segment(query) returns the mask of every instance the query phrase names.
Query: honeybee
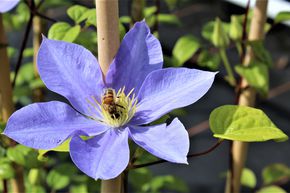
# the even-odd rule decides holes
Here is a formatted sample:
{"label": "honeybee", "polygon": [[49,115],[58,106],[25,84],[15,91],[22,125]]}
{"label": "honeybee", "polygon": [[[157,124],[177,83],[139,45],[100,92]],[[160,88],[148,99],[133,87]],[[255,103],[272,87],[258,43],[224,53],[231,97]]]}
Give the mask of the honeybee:
{"label": "honeybee", "polygon": [[116,95],[114,90],[110,88],[109,88],[105,90],[102,100],[102,105],[105,110],[111,114],[111,118],[116,118],[117,120],[120,116],[120,112],[121,113],[123,112],[118,111],[117,107],[124,108],[123,106],[117,104],[118,97]]}

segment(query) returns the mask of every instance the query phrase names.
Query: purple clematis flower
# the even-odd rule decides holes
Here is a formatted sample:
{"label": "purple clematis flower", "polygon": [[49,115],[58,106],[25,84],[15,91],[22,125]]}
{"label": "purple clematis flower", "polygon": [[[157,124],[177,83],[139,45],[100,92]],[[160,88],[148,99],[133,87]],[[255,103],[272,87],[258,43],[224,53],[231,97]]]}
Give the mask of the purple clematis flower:
{"label": "purple clematis flower", "polygon": [[11,10],[12,9],[18,4],[20,0],[0,0],[0,13],[4,13]]}
{"label": "purple clematis flower", "polygon": [[[15,112],[8,121],[4,134],[22,144],[37,149],[51,149],[58,146],[70,137],[70,156],[77,167],[89,176],[95,179],[110,179],[119,175],[127,167],[129,160],[129,151],[128,138],[149,152],[158,157],[176,163],[187,163],[187,155],[189,148],[189,139],[188,134],[181,122],[176,117],[169,125],[163,124],[151,126],[144,126],[174,109],[186,106],[195,102],[205,94],[212,85],[215,73],[185,68],[170,68],[162,69],[163,59],[160,42],[151,34],[147,24],[143,21],[135,24],[133,28],[125,35],[119,50],[108,71],[105,81],[103,80],[101,70],[95,57],[86,49],[78,45],[44,38],[38,54],[38,67],[40,75],[47,88],[66,97],[75,109],[64,103],[55,101],[42,103],[35,103],[27,106]],[[79,136],[89,136],[89,140],[85,140]]]}

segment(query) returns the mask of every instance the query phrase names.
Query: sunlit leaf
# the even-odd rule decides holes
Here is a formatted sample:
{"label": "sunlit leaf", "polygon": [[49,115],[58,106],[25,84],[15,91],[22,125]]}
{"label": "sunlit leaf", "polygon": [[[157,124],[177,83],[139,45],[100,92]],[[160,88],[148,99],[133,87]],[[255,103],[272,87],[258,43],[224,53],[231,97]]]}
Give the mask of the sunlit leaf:
{"label": "sunlit leaf", "polygon": [[241,180],[241,184],[244,186],[251,188],[254,188],[255,187],[257,182],[256,177],[253,171],[247,168],[244,168],[242,172]]}
{"label": "sunlit leaf", "polygon": [[266,49],[262,41],[251,41],[247,43],[252,47],[254,54],[255,60],[264,64],[268,66],[268,67],[272,67],[272,59],[270,54]]}
{"label": "sunlit leaf", "polygon": [[28,176],[28,180],[31,185],[37,185],[42,183],[42,182],[45,178],[45,171],[43,169],[39,168],[33,168],[29,170]]}
{"label": "sunlit leaf", "polygon": [[250,86],[251,86],[257,90],[262,96],[267,96],[267,95],[269,88],[269,78],[268,67],[265,65],[261,63],[252,63],[251,65],[246,67],[241,65],[239,65],[235,66],[235,69],[238,74],[242,77],[246,79]]}
{"label": "sunlit leaf", "polygon": [[28,186],[26,191],[30,193],[46,193],[47,192],[44,187],[43,187],[39,185],[31,185],[33,186]]}
{"label": "sunlit leaf", "polygon": [[81,29],[79,25],[77,25],[75,26],[70,28],[62,39],[63,41],[72,42],[77,38],[79,34]]}
{"label": "sunlit leaf", "polygon": [[181,22],[177,16],[172,14],[158,14],[158,22],[161,23],[173,25],[181,26]]}
{"label": "sunlit leaf", "polygon": [[132,17],[126,16],[121,16],[119,19],[120,22],[123,23],[128,24],[132,21],[131,18]]}
{"label": "sunlit leaf", "polygon": [[200,44],[197,38],[191,35],[185,35],[187,36],[182,36],[182,37],[178,39],[173,49],[173,56],[177,61],[177,66],[182,66],[185,62],[191,58],[196,51],[200,48]]}
{"label": "sunlit leaf", "polygon": [[156,192],[162,190],[171,190],[181,192],[188,192],[188,188],[184,182],[178,178],[170,175],[165,175],[167,176],[159,176],[152,178],[150,182],[146,184],[142,187],[142,190],[146,192]]}
{"label": "sunlit leaf", "polygon": [[219,54],[213,53],[211,53],[206,50],[201,50],[203,51],[199,54],[198,58],[197,63],[199,66],[208,68],[213,71],[218,69],[221,59]]}
{"label": "sunlit leaf", "polygon": [[38,154],[38,159],[42,160],[44,154],[45,154],[50,151],[65,152],[69,152],[69,145],[71,138],[65,141],[60,145],[52,149],[48,150],[38,150],[39,156]]}
{"label": "sunlit leaf", "polygon": [[86,26],[95,26],[95,28],[97,24],[96,21],[96,10],[95,8],[93,9],[87,10],[87,11],[84,15],[84,16],[86,19]]}
{"label": "sunlit leaf", "polygon": [[290,20],[290,11],[285,11],[278,13],[274,20],[274,23],[279,23],[285,21]]}
{"label": "sunlit leaf", "polygon": [[[208,41],[212,42],[212,38],[214,29],[215,21],[212,21],[208,22],[203,26],[201,34],[202,34],[203,38],[207,39]],[[221,22],[223,27],[223,30],[228,33],[229,29],[229,24],[224,22]]]}
{"label": "sunlit leaf", "polygon": [[0,179],[9,179],[13,177],[14,177],[14,170],[10,163],[7,159],[3,158],[1,158],[0,161]]}
{"label": "sunlit leaf", "polygon": [[278,141],[284,141],[288,139],[287,135],[284,134],[281,130],[277,128],[263,111],[258,109],[245,106],[229,105],[225,105],[217,108],[211,112],[209,122],[210,120],[210,130],[214,133],[214,137],[231,140],[235,140],[240,141],[249,142],[273,140]]}
{"label": "sunlit leaf", "polygon": [[72,193],[89,193],[88,190],[87,185],[85,184],[80,184],[78,185],[74,185],[70,186],[69,192]]}
{"label": "sunlit leaf", "polygon": [[21,145],[16,145],[15,147],[11,147],[7,149],[7,157],[12,161],[28,168],[38,167],[42,164],[37,160],[37,153],[35,150],[25,146]]}
{"label": "sunlit leaf", "polygon": [[146,7],[144,10],[144,14],[145,18],[150,16],[154,14],[157,10],[157,7],[156,6],[152,6],[150,7]]}
{"label": "sunlit leaf", "polygon": [[290,177],[290,170],[287,165],[277,163],[276,164],[272,164],[264,168],[262,172],[262,176],[264,184],[271,184],[276,182],[282,179],[289,179]]}
{"label": "sunlit leaf", "polygon": [[75,5],[71,7],[70,7],[67,11],[68,16],[77,24],[78,24],[87,18],[85,18],[81,17],[86,13],[86,11],[89,9],[85,7],[80,5]]}
{"label": "sunlit leaf", "polygon": [[72,42],[76,39],[80,32],[80,27],[81,26],[77,25],[73,27],[69,24],[65,22],[58,22],[54,24],[53,24],[49,30],[48,34],[48,38],[50,39],[67,41],[68,42]]}
{"label": "sunlit leaf", "polygon": [[232,14],[231,19],[229,31],[229,35],[231,39],[236,40],[241,40],[243,31],[241,22],[239,20],[237,16],[233,15]]}
{"label": "sunlit leaf", "polygon": [[275,185],[271,186],[268,186],[263,188],[256,192],[259,193],[287,193],[285,190],[277,186],[273,186]]}
{"label": "sunlit leaf", "polygon": [[71,178],[77,171],[77,169],[71,164],[61,164],[52,169],[48,174],[47,179],[47,183],[53,190],[57,190],[62,189],[69,185]]}
{"label": "sunlit leaf", "polygon": [[227,33],[222,22],[219,18],[216,18],[215,23],[214,21],[213,32],[211,38],[213,45],[220,48],[224,48],[228,46],[230,42],[229,43],[229,38]]}

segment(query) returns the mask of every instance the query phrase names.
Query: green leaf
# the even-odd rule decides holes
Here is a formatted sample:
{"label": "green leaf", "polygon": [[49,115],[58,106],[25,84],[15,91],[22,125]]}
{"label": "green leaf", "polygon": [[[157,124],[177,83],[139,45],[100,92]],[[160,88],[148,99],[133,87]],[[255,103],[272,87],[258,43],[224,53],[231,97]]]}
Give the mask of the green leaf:
{"label": "green leaf", "polygon": [[126,24],[130,24],[131,20],[132,21],[131,17],[127,16],[121,16],[119,19],[120,22]]}
{"label": "green leaf", "polygon": [[213,31],[211,39],[214,46],[221,48],[226,48],[229,44],[230,43],[228,35],[221,20],[218,18],[216,18],[213,29]]}
{"label": "green leaf", "polygon": [[154,121],[149,124],[151,125],[156,125],[165,123],[170,117],[168,114],[165,114],[165,115]]}
{"label": "green leaf", "polygon": [[141,192],[143,186],[151,180],[153,176],[152,175],[152,174],[148,168],[141,168],[134,170],[130,171],[129,176],[129,182],[132,186],[134,188],[135,192]]}
{"label": "green leaf", "polygon": [[272,184],[282,179],[289,179],[290,175],[290,170],[287,165],[277,163],[276,164],[272,164],[264,168],[262,172],[263,183],[266,184]]}
{"label": "green leaf", "polygon": [[31,62],[24,64],[20,69],[18,73],[17,82],[16,80],[16,85],[21,85],[25,83],[29,82],[34,79],[34,70],[33,63]]}
{"label": "green leaf", "polygon": [[120,39],[122,40],[126,33],[126,30],[123,24],[121,22],[119,23],[119,27]]}
{"label": "green leaf", "polygon": [[74,185],[70,186],[69,192],[72,193],[89,193],[88,190],[87,185],[85,184],[80,184],[78,185]]}
{"label": "green leaf", "polygon": [[145,18],[146,18],[153,15],[157,10],[157,7],[156,6],[152,6],[150,7],[146,7],[144,10],[144,14]]}
{"label": "green leaf", "polygon": [[36,78],[36,79],[30,81],[29,83],[29,87],[31,90],[39,88],[45,88],[45,86],[43,82],[40,78]]}
{"label": "green leaf", "polygon": [[224,139],[241,141],[248,142],[257,142],[271,140],[280,141],[284,141],[288,139],[287,135],[284,134],[281,130],[276,127],[263,111],[258,109],[245,106],[229,105],[225,105],[217,108],[211,112],[209,120],[210,124],[210,130],[214,133],[214,137]]}
{"label": "green leaf", "polygon": [[25,165],[26,162],[25,157],[29,152],[30,150],[29,148],[21,145],[16,145],[15,147],[11,147],[7,149],[7,156],[10,160],[15,162],[21,165]]}
{"label": "green leaf", "polygon": [[268,67],[265,65],[261,63],[252,63],[251,65],[246,67],[241,65],[239,65],[235,66],[235,69],[238,74],[242,77],[246,79],[250,86],[251,86],[257,90],[263,97],[267,96],[269,89],[269,76]]}
{"label": "green leaf", "polygon": [[78,36],[80,32],[81,28],[79,25],[77,25],[75,26],[70,28],[65,35],[62,40],[68,42],[73,42]]}
{"label": "green leaf", "polygon": [[28,168],[38,167],[42,164],[37,160],[37,153],[35,150],[25,146],[21,145],[16,145],[15,147],[11,147],[7,149],[7,157],[12,161]]}
{"label": "green leaf", "polygon": [[39,185],[31,185],[33,186],[28,186],[27,188],[27,192],[32,193],[46,193],[47,192],[44,187],[43,187]]}
{"label": "green leaf", "polygon": [[75,5],[71,7],[67,10],[67,12],[68,16],[77,24],[78,24],[84,20],[85,19],[87,18],[83,18],[83,16],[86,12],[89,9],[85,7],[80,5]]}
{"label": "green leaf", "polygon": [[158,176],[151,179],[151,181],[143,186],[142,189],[145,192],[156,192],[162,190],[171,190],[181,192],[188,192],[188,188],[184,182],[178,178],[170,175],[165,175],[167,176]]}
{"label": "green leaf", "polygon": [[29,170],[28,176],[28,180],[31,185],[37,185],[42,183],[42,182],[45,178],[45,171],[43,169],[37,168],[33,168]]}
{"label": "green leaf", "polygon": [[[4,130],[6,126],[6,123],[0,121],[0,132],[2,133]],[[0,154],[2,158],[2,150],[1,148],[1,152],[0,150],[1,154]]]}
{"label": "green leaf", "polygon": [[96,9],[95,8],[88,10],[84,15],[84,16],[86,19],[86,26],[95,26],[95,28],[97,24],[96,21]]}
{"label": "green leaf", "polygon": [[178,1],[179,0],[165,0],[166,3],[170,10],[174,10],[172,9],[176,8]]}
{"label": "green leaf", "polygon": [[173,56],[176,60],[177,62],[177,66],[182,66],[185,62],[191,58],[196,51],[200,48],[200,44],[197,38],[191,35],[185,35],[187,36],[182,36],[182,37],[178,39],[173,49]]}
{"label": "green leaf", "polygon": [[290,12],[288,11],[284,11],[279,13],[278,13],[274,20],[275,25],[276,24],[284,21],[290,20]]}
{"label": "green leaf", "polygon": [[287,193],[285,190],[277,186],[267,186],[269,187],[265,187],[261,189],[258,191],[256,192],[259,193]]}
{"label": "green leaf", "polygon": [[182,24],[178,17],[176,15],[170,14],[158,14],[158,22],[161,23],[168,24],[172,25],[181,26]]}
{"label": "green leaf", "polygon": [[63,164],[56,167],[49,172],[47,178],[47,183],[53,190],[57,190],[62,189],[69,185],[71,177],[77,172],[77,169],[71,164]]}
{"label": "green leaf", "polygon": [[238,16],[232,15],[231,17],[231,21],[230,25],[229,34],[230,38],[237,41],[237,40],[241,40],[242,39],[242,35],[243,31],[241,22],[239,20]]}
{"label": "green leaf", "polygon": [[206,50],[201,50],[203,51],[199,54],[198,58],[197,63],[199,66],[209,68],[209,69],[214,71],[218,69],[221,59],[219,54],[213,53],[211,53]]}
{"label": "green leaf", "polygon": [[248,42],[248,46],[249,44],[252,48],[254,53],[255,59],[255,60],[264,64],[268,66],[268,67],[272,67],[272,60],[271,55],[266,49],[263,43],[264,42],[259,40],[257,41],[252,41]]}
{"label": "green leaf", "polygon": [[34,49],[32,48],[26,48],[23,53],[23,57],[33,57],[34,53]]}
{"label": "green leaf", "polygon": [[[216,22],[215,21],[212,21],[208,22],[203,26],[201,34],[202,34],[203,38],[204,38],[212,43],[213,42],[212,39],[214,30],[214,26]],[[228,33],[229,29],[229,24],[225,23],[226,22],[221,22],[223,27],[222,27],[224,31]]]}
{"label": "green leaf", "polygon": [[253,171],[247,168],[244,168],[242,172],[241,180],[241,184],[244,186],[251,188],[254,188],[255,187],[257,182],[256,177]]}
{"label": "green leaf", "polygon": [[1,158],[0,161],[0,179],[9,179],[14,177],[14,170],[9,161],[10,160],[4,159],[6,158]]}
{"label": "green leaf", "polygon": [[69,152],[69,145],[71,138],[69,138],[60,145],[52,149],[48,150],[38,150],[39,156],[38,154],[38,159],[41,160],[43,159],[44,154],[45,154],[50,151],[63,152]]}
{"label": "green leaf", "polygon": [[69,24],[65,22],[58,22],[54,24],[53,24],[49,30],[48,34],[48,38],[51,39],[57,40],[61,40],[69,42],[73,42],[76,39],[80,32],[80,26],[78,25],[71,27],[70,24]]}

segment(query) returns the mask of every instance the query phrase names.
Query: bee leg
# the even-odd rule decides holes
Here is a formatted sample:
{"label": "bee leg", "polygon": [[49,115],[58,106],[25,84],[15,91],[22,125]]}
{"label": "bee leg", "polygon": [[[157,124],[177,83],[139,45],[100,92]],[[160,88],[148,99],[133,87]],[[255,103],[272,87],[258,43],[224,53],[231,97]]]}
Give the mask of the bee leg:
{"label": "bee leg", "polygon": [[117,104],[115,105],[121,108],[126,109],[122,106]]}

